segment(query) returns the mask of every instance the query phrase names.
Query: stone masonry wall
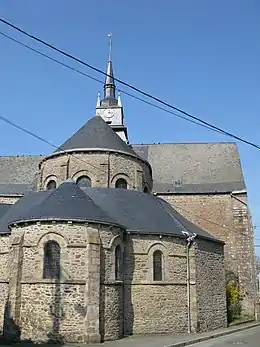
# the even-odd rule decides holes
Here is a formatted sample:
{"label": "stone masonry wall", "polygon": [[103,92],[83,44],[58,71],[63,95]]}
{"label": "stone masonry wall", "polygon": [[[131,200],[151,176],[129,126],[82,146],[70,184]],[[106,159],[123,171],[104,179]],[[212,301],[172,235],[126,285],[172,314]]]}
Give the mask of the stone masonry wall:
{"label": "stone masonry wall", "polygon": [[87,152],[85,153],[76,153],[72,155],[66,153],[62,155],[48,158],[42,163],[39,178],[38,189],[45,189],[49,180],[55,180],[58,186],[66,179],[70,178],[75,180],[82,175],[86,175],[90,177],[92,182],[92,186],[97,187],[114,187],[115,183],[118,178],[123,178],[127,180],[129,189],[140,190],[142,191],[145,184],[152,190],[152,178],[148,164],[138,159],[121,153],[97,152]]}
{"label": "stone masonry wall", "polygon": [[251,219],[250,212],[247,206],[248,204],[248,200],[246,194],[237,194],[232,196],[233,208],[234,222],[234,226],[238,231],[236,235],[235,243],[238,255],[237,270],[240,286],[240,293],[243,299],[242,304],[242,310],[247,314],[252,317],[253,317],[255,313],[256,293],[256,280],[254,248],[254,232]]}
{"label": "stone masonry wall", "polygon": [[[115,283],[114,272],[114,247],[122,241],[122,230],[112,227],[85,223],[53,222],[39,222],[20,226],[13,228],[10,238],[11,250],[9,254],[10,264],[9,270],[10,284],[8,289],[10,304],[10,317],[20,332],[22,340],[29,339],[38,342],[56,341],[73,342],[98,342],[105,339],[116,339],[122,337],[123,331],[123,309],[122,283]],[[50,240],[58,242],[61,248],[61,275],[59,280],[43,279],[44,244]],[[106,253],[105,261],[101,261],[104,253]]]}
{"label": "stone masonry wall", "polygon": [[8,284],[9,280],[8,275],[8,271],[9,249],[9,236],[2,235],[1,237],[0,235],[0,334],[3,334],[4,318],[5,314],[6,306],[8,291]]}
{"label": "stone masonry wall", "polygon": [[224,263],[224,245],[213,242],[200,239],[196,239],[196,280],[197,302],[197,331],[208,331],[220,328],[226,327],[227,323],[226,308],[225,272]]}
{"label": "stone masonry wall", "polygon": [[[20,269],[10,269],[10,285],[9,292],[13,293],[11,297],[12,314],[21,331],[21,338],[36,341],[46,341],[56,339],[68,341],[84,341],[84,318],[85,314],[84,297],[87,270],[86,257],[86,233],[89,226],[64,223],[40,223],[19,227],[13,229],[11,237],[12,247],[14,250],[19,237],[23,240],[19,243],[22,248],[22,262],[15,258],[15,252],[12,258],[12,262],[15,268],[19,265]],[[43,266],[44,244],[49,240],[54,240],[58,242],[61,248],[61,280],[43,279]]]}
{"label": "stone masonry wall", "polygon": [[123,309],[123,266],[122,269],[122,276],[121,280],[116,280],[115,275],[115,250],[117,246],[120,246],[121,251],[122,261],[124,256],[124,248],[123,231],[118,228],[114,228],[113,230],[104,230],[100,232],[101,246],[101,279],[100,312],[100,331],[102,340],[115,340],[123,337],[124,330]]}
{"label": "stone masonry wall", "polygon": [[[144,236],[128,235],[126,243],[124,259],[125,277],[124,307],[125,319],[125,334],[179,333],[187,331],[187,302],[186,279],[186,265],[185,240],[173,237]],[[162,251],[164,256],[163,269],[163,282],[153,282],[153,265],[152,258],[153,252],[158,249]],[[195,282],[193,277],[191,286],[195,289]]]}
{"label": "stone masonry wall", "polygon": [[[237,200],[229,194],[216,194],[214,195],[164,195],[160,196],[167,201],[183,215],[188,219],[219,239],[225,242],[224,252],[225,254],[225,263],[226,269],[230,270],[239,276],[240,285],[243,299],[242,303],[243,315],[254,316],[255,296],[254,263],[253,233],[247,206]],[[238,198],[247,204],[247,198],[246,194],[240,194]]]}

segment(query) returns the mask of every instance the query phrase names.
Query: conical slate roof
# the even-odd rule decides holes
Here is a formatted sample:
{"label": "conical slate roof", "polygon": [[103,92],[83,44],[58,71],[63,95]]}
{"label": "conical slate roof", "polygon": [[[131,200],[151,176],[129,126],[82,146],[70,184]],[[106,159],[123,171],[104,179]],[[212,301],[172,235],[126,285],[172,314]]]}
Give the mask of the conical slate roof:
{"label": "conical slate roof", "polygon": [[[48,220],[57,220],[92,221],[117,225],[119,224],[114,221],[94,203],[92,199],[88,196],[77,186],[75,182],[67,181],[62,184],[56,189],[48,191],[35,193],[33,197],[29,196],[23,201],[22,205],[27,206],[27,199],[29,199],[28,209],[22,208],[20,213],[17,211],[16,215],[10,216],[13,217],[9,221],[9,226],[13,222],[19,223],[17,222]],[[35,202],[32,204],[32,199]]]}
{"label": "conical slate roof", "polygon": [[104,149],[124,152],[131,155],[138,156],[130,146],[126,144],[102,118],[98,116],[94,116],[84,125],[70,138],[54,152],[65,151],[76,149]]}

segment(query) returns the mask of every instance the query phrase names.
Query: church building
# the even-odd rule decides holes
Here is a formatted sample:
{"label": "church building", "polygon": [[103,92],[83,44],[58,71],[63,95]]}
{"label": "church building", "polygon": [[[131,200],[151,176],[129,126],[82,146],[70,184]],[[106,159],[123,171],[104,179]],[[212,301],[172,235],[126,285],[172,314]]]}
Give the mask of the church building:
{"label": "church building", "polygon": [[242,298],[242,310],[245,315],[253,317],[255,312],[255,285],[253,235],[250,213],[247,203],[247,194],[236,143],[138,144],[130,146],[120,96],[116,95],[116,90],[110,54],[104,88],[104,95],[98,97],[95,115],[54,152],[46,156],[26,156],[0,157],[0,319],[3,337],[7,339],[38,342],[96,342],[119,339],[130,334],[153,334],[209,331],[227,326],[225,270],[233,271],[239,279]]}

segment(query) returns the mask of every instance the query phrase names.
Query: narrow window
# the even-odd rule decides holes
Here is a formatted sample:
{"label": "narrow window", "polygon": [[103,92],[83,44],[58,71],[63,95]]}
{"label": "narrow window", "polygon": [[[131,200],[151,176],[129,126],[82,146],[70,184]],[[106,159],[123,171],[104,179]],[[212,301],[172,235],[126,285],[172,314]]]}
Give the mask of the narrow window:
{"label": "narrow window", "polygon": [[122,260],[121,249],[120,245],[117,245],[115,249],[115,280],[120,280],[122,279],[121,274],[122,276]]}
{"label": "narrow window", "polygon": [[153,254],[153,277],[154,281],[162,281],[163,277],[163,255],[161,251],[159,250],[155,250]]}
{"label": "narrow window", "polygon": [[127,189],[127,181],[125,179],[121,178],[120,178],[116,181],[115,186],[115,188]]}
{"label": "narrow window", "polygon": [[43,274],[43,278],[48,279],[59,279],[60,277],[60,248],[59,244],[55,241],[52,240],[47,242],[44,247],[44,259]]}
{"label": "narrow window", "polygon": [[147,186],[145,186],[143,191],[145,192],[143,193],[148,193],[149,191]]}
{"label": "narrow window", "polygon": [[54,180],[50,180],[47,185],[47,190],[56,189],[56,182]]}
{"label": "narrow window", "polygon": [[85,187],[91,187],[92,183],[90,178],[87,176],[80,176],[76,181],[76,182],[78,185],[79,186],[84,188]]}

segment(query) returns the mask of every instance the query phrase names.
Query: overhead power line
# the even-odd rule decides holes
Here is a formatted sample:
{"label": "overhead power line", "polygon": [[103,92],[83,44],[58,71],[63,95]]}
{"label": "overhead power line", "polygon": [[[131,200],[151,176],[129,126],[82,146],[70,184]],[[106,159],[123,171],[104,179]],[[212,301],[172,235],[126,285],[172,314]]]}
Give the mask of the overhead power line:
{"label": "overhead power line", "polygon": [[[225,135],[251,146],[260,150],[260,146],[254,143],[244,139],[238,136],[220,128],[202,119],[192,115],[189,113],[166,102],[146,92],[115,77],[114,80],[123,85],[161,104],[181,113],[182,114],[200,123]],[[11,23],[1,18],[0,17],[0,21],[6,25],[40,43],[65,56],[93,70],[106,76],[110,76],[103,71],[95,67],[72,55],[58,48],[35,36],[31,34]]]}
{"label": "overhead power line", "polygon": [[[0,31],[0,35],[1,35],[10,40],[33,52],[38,54],[52,61],[73,71],[77,73],[93,80],[99,83],[104,84],[104,81],[102,81],[88,74],[65,63],[64,63],[57,59],[50,56],[49,55],[29,46],[18,40]],[[182,119],[207,129],[222,134],[222,132],[213,129],[208,126],[205,125],[193,120],[162,107],[157,105],[153,103],[138,97],[137,96],[118,88],[116,88],[119,92],[144,103],[154,107]]]}
{"label": "overhead power line", "polygon": [[[5,37],[22,46],[52,61],[73,71],[93,80],[102,84],[104,84],[104,82],[71,66],[60,61],[36,49],[31,47],[12,37],[0,31],[0,34]],[[140,98],[121,89],[117,88],[116,88],[118,91],[137,100],[147,104],[161,110],[176,116],[187,121],[213,131],[215,130],[211,128],[193,120],[185,117],[174,112],[159,106],[148,101]],[[217,132],[223,134],[219,131],[215,131]]]}
{"label": "overhead power line", "polygon": [[[40,136],[15,123],[4,117],[0,115],[0,120],[1,120],[14,127],[24,132],[49,145],[58,150],[63,151],[62,147],[57,146]],[[179,210],[180,210],[184,212],[193,217],[195,217],[201,220],[228,230],[236,231],[237,230],[227,226],[225,226],[217,222],[215,222],[206,218],[204,218],[189,211],[179,206],[175,205],[174,209]],[[94,165],[83,159],[78,157],[74,154],[70,153],[71,157],[75,158],[75,159],[84,163],[102,172],[107,173],[107,171],[103,170],[99,167]],[[132,187],[133,189],[133,187],[130,183],[130,187]],[[255,245],[256,248],[259,245]],[[60,179],[62,178],[58,176]]]}

